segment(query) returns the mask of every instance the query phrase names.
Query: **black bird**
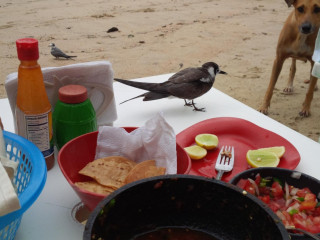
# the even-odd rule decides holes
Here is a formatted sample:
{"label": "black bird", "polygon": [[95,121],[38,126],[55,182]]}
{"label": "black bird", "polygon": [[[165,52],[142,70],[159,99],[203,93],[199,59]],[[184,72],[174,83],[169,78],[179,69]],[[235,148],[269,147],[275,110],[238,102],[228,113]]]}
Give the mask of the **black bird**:
{"label": "black bird", "polygon": [[146,90],[150,91],[143,94],[133,98],[126,100],[120,104],[136,98],[143,97],[143,101],[148,101],[155,100],[168,97],[175,97],[180,98],[185,100],[185,106],[192,106],[194,111],[205,111],[205,108],[198,108],[195,106],[194,99],[204,94],[209,91],[212,87],[215,80],[216,74],[227,74],[227,73],[219,69],[219,67],[216,63],[212,62],[208,62],[197,68],[187,68],[182,70],[178,72],[172,76],[166,81],[162,83],[155,83],[137,82],[115,78],[114,80],[127,85],[137,88]]}
{"label": "black bird", "polygon": [[60,49],[56,47],[54,43],[52,43],[49,45],[51,48],[51,55],[52,55],[57,58],[57,59],[61,57],[66,59],[70,59],[78,56],[70,56],[61,51]]}

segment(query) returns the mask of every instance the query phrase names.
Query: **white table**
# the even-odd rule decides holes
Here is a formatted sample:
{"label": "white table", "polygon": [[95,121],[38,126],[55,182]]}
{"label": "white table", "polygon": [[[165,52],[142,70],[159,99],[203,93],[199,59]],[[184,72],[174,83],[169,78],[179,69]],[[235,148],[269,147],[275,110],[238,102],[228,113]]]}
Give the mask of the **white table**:
{"label": "white table", "polygon": [[[248,120],[262,127],[277,133],[291,142],[297,149],[301,156],[301,160],[296,170],[303,172],[320,179],[320,144],[287,127],[213,88],[206,94],[195,101],[198,107],[205,107],[207,112],[195,112],[189,107],[184,107],[184,101],[180,99],[165,99],[154,101],[144,102],[140,99],[136,99],[120,105],[118,103],[135,96],[139,95],[145,91],[126,86],[119,83],[114,83],[114,89],[117,105],[118,117],[113,126],[141,126],[158,112],[163,112],[165,117],[168,122],[175,130],[176,134],[188,127],[200,121],[211,118],[218,117],[236,117]],[[62,239],[77,240],[82,239],[83,230],[83,226],[73,220],[71,213],[72,208],[80,201],[67,182],[60,171],[58,164],[56,163],[54,168],[48,172],[47,182],[42,193],[38,199],[28,211],[24,215],[15,240],[34,239],[32,240],[42,239],[51,240]],[[10,107],[7,99],[0,99],[0,115],[7,130],[13,131],[13,120]],[[169,74],[138,79],[139,81],[154,82],[161,82],[166,80],[171,74]]]}

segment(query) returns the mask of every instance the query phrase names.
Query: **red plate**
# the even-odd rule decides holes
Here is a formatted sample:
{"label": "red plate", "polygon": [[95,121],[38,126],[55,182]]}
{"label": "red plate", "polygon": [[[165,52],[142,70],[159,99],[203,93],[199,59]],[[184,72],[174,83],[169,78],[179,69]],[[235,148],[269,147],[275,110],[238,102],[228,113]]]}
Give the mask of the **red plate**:
{"label": "red plate", "polygon": [[193,160],[191,170],[189,174],[194,175],[199,175],[209,177],[215,177],[217,173],[215,170],[215,164],[220,148],[224,145],[229,145],[234,146],[235,152],[235,161],[233,171],[224,174],[222,178],[225,181],[230,181],[233,176],[249,168],[246,159],[246,151],[260,148],[278,146],[284,146],[286,150],[284,155],[280,160],[278,167],[290,169],[295,169],[300,161],[300,155],[296,148],[292,144],[282,137],[275,133],[260,127],[246,120],[237,118],[225,117],[220,118],[213,118],[198,123],[184,130],[177,135],[177,142],[183,147],[190,146],[196,144],[194,139],[197,134],[208,133],[214,134],[218,137],[219,141],[218,147],[213,150],[209,150],[207,156],[201,160]]}

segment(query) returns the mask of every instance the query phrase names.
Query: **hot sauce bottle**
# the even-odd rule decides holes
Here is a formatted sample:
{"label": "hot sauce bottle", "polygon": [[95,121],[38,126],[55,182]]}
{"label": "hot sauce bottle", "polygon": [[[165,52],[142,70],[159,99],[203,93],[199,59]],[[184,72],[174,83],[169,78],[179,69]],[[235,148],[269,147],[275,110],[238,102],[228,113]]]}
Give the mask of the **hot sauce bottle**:
{"label": "hot sauce bottle", "polygon": [[18,73],[18,85],[16,107],[15,115],[16,117],[16,129],[17,133],[35,144],[42,152],[45,158],[48,170],[54,166],[54,154],[52,130],[52,112],[50,103],[46,92],[40,65],[38,64],[39,54],[38,43],[37,39],[27,38],[16,40],[17,51],[20,62]]}

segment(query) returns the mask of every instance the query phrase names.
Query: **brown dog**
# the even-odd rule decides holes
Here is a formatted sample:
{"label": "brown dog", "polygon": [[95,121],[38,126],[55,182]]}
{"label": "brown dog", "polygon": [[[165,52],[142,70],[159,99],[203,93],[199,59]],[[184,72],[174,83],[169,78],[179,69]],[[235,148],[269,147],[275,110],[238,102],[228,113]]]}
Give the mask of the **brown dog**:
{"label": "brown dog", "polygon": [[[290,57],[292,58],[292,62],[287,86],[284,90],[284,92],[293,92],[293,81],[296,69],[296,60],[309,61],[311,62],[311,70],[314,64],[312,57],[314,51],[315,43],[320,24],[320,0],[285,0],[289,8],[292,4],[295,8],[288,17],[284,25],[279,37],[276,53],[276,59],[274,60],[272,72],[269,85],[262,104],[259,109],[260,112],[267,114],[275,85],[280,73],[285,60]],[[303,107],[299,114],[304,117],[310,116],[310,107],[313,96],[313,93],[316,87],[317,79],[310,74],[310,81],[308,90],[303,105]]]}

